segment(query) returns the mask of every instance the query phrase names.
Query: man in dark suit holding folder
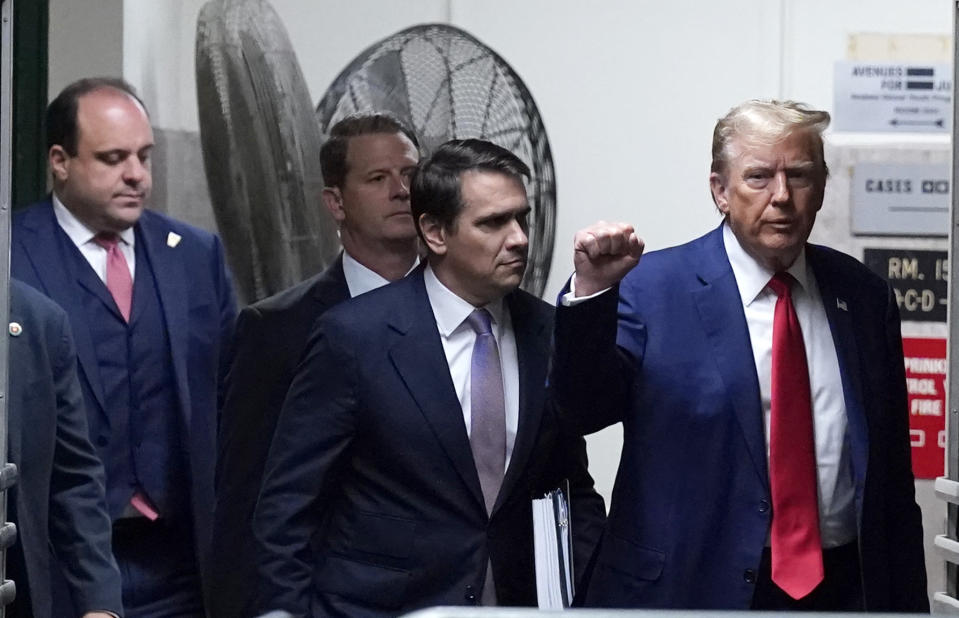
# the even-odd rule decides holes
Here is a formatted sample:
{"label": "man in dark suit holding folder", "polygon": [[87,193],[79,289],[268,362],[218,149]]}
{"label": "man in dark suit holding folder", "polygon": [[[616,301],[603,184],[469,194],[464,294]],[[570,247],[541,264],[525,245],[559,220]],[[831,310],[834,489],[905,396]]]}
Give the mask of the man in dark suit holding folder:
{"label": "man in dark suit holding folder", "polygon": [[400,281],[336,306],[318,321],[281,413],[254,519],[254,530],[263,551],[261,571],[269,585],[262,610],[299,615],[394,615],[433,605],[534,605],[536,601],[530,498],[569,477],[572,487],[573,528],[578,563],[584,566],[597,540],[604,515],[602,499],[593,491],[582,439],[562,437],[544,399],[553,308],[517,288],[525,271],[528,245],[526,219],[530,209],[524,184],[529,168],[511,153],[486,141],[468,140],[446,143],[421,165],[412,182],[411,203],[418,230],[429,251],[428,263]]}

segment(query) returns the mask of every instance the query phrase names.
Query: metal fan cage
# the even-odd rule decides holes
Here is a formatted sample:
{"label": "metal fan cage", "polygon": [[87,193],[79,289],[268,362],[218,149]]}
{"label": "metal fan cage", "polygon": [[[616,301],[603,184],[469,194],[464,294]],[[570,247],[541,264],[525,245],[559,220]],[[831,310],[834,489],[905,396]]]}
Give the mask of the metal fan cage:
{"label": "metal fan cage", "polygon": [[196,70],[202,149],[213,209],[242,301],[251,302],[278,292],[318,272],[334,259],[339,247],[335,224],[319,200],[323,185],[319,162],[321,136],[315,120],[312,101],[281,20],[266,0],[212,0],[203,6],[197,21]]}
{"label": "metal fan cage", "polygon": [[330,127],[345,116],[362,111],[388,111],[410,124],[427,151],[450,139],[479,138],[491,141],[512,151],[529,166],[532,174],[527,190],[532,211],[529,218],[529,264],[521,287],[538,296],[543,294],[551,265],[555,230],[556,188],[552,154],[543,122],[531,94],[515,71],[497,54],[468,33],[449,25],[429,24],[405,29],[367,48],[336,78],[317,107],[316,113],[324,139],[328,136]]}

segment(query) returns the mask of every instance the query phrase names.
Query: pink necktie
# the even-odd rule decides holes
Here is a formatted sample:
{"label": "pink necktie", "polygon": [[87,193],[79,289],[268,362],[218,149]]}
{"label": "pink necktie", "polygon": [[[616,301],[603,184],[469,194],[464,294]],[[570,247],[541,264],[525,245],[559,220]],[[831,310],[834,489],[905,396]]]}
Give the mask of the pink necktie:
{"label": "pink necktie", "polygon": [[133,283],[128,264],[119,246],[119,238],[115,233],[107,232],[101,232],[94,237],[94,242],[107,251],[106,272],[106,285],[111,294],[125,321],[129,322],[132,301]]}
{"label": "pink necktie", "polygon": [[773,509],[771,536],[772,581],[794,599],[801,599],[810,593],[824,578],[818,511],[815,449],[809,376],[805,350],[801,329],[791,297],[791,285],[795,280],[787,273],[777,273],[768,284],[778,297],[774,314],[771,385],[770,452],[769,470]]}
{"label": "pink necktie", "polygon": [[[133,283],[128,264],[119,246],[119,238],[115,233],[107,232],[101,232],[95,236],[94,242],[107,251],[106,272],[106,284],[125,321],[129,322],[132,301]],[[152,521],[157,519],[159,515],[145,494],[137,490],[130,500],[131,505],[140,513]]]}
{"label": "pink necktie", "polygon": [[142,492],[138,490],[133,495],[130,500],[130,504],[141,514],[151,521],[155,521],[159,516],[159,514],[153,506],[148,497]]}

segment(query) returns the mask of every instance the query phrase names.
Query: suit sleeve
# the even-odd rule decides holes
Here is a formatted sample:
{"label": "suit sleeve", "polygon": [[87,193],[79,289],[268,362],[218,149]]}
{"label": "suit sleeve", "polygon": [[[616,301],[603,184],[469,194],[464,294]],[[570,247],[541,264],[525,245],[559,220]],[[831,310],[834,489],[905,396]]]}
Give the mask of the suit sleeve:
{"label": "suit sleeve", "polygon": [[72,592],[75,607],[80,613],[97,610],[107,610],[122,615],[121,585],[120,576],[111,551],[111,523],[106,510],[104,470],[89,440],[81,389],[76,372],[76,355],[65,315],[60,315],[56,349],[51,351],[52,367],[57,409],[55,450],[50,486],[50,538],[62,571]]}
{"label": "suit sleeve", "polygon": [[225,378],[231,363],[233,352],[232,346],[233,340],[233,333],[237,315],[237,302],[231,279],[227,268],[222,245],[219,237],[214,236],[215,276],[220,319],[219,324],[219,348],[217,382],[217,410],[221,409],[223,402]]}
{"label": "suit sleeve", "polygon": [[322,318],[315,329],[282,409],[267,461],[264,481],[255,512],[253,528],[260,550],[260,575],[264,587],[260,611],[284,610],[296,615],[308,615],[313,568],[310,540],[323,518],[324,495],[336,481],[337,470],[356,433],[358,406],[356,385],[358,367],[351,346],[336,324]]}
{"label": "suit sleeve", "polygon": [[565,432],[574,435],[583,435],[595,432],[622,420],[628,407],[631,365],[629,359],[617,345],[617,313],[619,285],[593,299],[569,307],[558,304],[556,316],[552,373],[549,381],[552,399],[557,411],[559,421]]}
{"label": "suit sleeve", "polygon": [[606,519],[605,500],[595,491],[593,479],[588,471],[588,461],[585,440],[579,436],[562,436],[559,441],[554,456],[554,469],[562,471],[562,477],[569,481],[573,542],[573,558],[576,591],[584,589],[586,582],[587,570],[603,531]]}
{"label": "suit sleeve", "polygon": [[277,383],[280,366],[266,351],[271,350],[260,313],[252,306],[241,311],[237,320],[233,346],[233,358],[227,377],[218,433],[215,487],[216,497],[210,567],[211,591],[209,611],[214,615],[243,615],[255,592],[257,555],[251,527],[251,522],[280,403],[273,399],[273,385]]}
{"label": "suit sleeve", "polygon": [[915,488],[911,465],[908,406],[900,318],[897,303],[890,288],[887,302],[885,326],[889,364],[888,399],[885,403],[888,424],[886,474],[888,481],[884,503],[886,507],[887,533],[893,537],[889,539],[890,580],[894,583],[889,592],[891,600],[889,611],[929,613],[923,546],[921,511],[915,500]]}

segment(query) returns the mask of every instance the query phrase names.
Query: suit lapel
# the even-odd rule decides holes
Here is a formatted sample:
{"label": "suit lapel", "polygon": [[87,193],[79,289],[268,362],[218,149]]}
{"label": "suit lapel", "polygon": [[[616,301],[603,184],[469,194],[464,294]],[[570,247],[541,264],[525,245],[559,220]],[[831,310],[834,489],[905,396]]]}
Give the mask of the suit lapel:
{"label": "suit lapel", "polygon": [[423,280],[423,269],[421,268],[403,280],[405,294],[389,325],[396,336],[389,349],[389,354],[394,366],[455,469],[480,507],[486,510],[478,475],[476,471],[459,401],[450,377],[449,369]]}
{"label": "suit lapel", "polygon": [[190,427],[191,410],[189,393],[187,368],[189,327],[188,312],[189,297],[186,286],[189,275],[185,270],[185,266],[177,247],[169,247],[166,240],[170,230],[153,217],[152,213],[145,211],[138,222],[138,241],[143,243],[143,249],[153,273],[169,339],[170,351],[180,407],[185,419],[185,427]]}
{"label": "suit lapel", "polygon": [[725,386],[725,390],[744,435],[745,443],[754,467],[764,484],[768,484],[765,440],[759,384],[741,297],[722,240],[722,226],[705,237],[696,268],[700,284],[692,293],[708,342],[712,357]]}
{"label": "suit lapel", "polygon": [[537,320],[530,300],[519,293],[515,292],[507,297],[507,306],[510,311],[517,349],[519,381],[519,416],[517,432],[508,468],[493,510],[494,514],[511,494],[522,476],[535,445],[538,436],[544,406],[545,386],[551,333],[543,320]]}
{"label": "suit lapel", "polygon": [[856,482],[857,494],[861,496],[865,481],[868,458],[868,426],[862,388],[860,358],[855,333],[854,303],[838,295],[841,285],[833,276],[833,271],[826,262],[828,256],[819,248],[814,245],[807,245],[807,259],[813,271],[829,324],[837,354],[846,409],[851,451]]}
{"label": "suit lapel", "polygon": [[[78,363],[99,406],[101,413],[105,413],[104,397],[101,378],[86,313],[76,293],[79,278],[74,259],[61,251],[65,234],[61,230],[53,212],[52,202],[48,202],[27,212],[22,224],[22,237],[18,241],[35,270],[44,288],[43,292],[65,310],[68,316],[76,343]],[[64,242],[72,242],[67,238]]]}

